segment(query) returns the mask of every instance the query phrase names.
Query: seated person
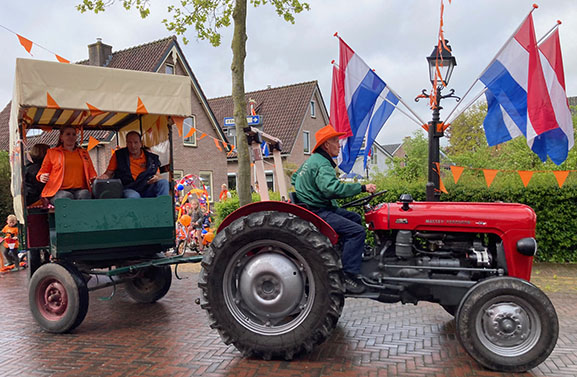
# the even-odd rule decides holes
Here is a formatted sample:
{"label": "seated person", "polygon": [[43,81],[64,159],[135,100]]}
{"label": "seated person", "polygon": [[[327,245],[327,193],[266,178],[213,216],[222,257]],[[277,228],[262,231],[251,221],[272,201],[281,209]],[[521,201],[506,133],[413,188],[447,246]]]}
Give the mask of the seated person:
{"label": "seated person", "polygon": [[169,195],[169,187],[168,180],[162,179],[159,173],[160,162],[158,156],[144,149],[142,143],[140,134],[135,131],[131,131],[126,136],[126,147],[116,151],[112,157],[106,170],[98,179],[105,179],[116,178],[121,180],[124,188],[123,195],[126,198],[156,197],[164,195]]}
{"label": "seated person", "polygon": [[60,129],[59,140],[57,146],[48,150],[40,169],[37,174],[36,177],[39,182],[46,184],[40,195],[44,198],[49,198],[52,204],[54,204],[54,200],[59,198],[82,199],[91,199],[91,183],[97,176],[88,152],[84,149],[78,147],[77,140],[77,131],[75,127],[71,126],[65,126]]}
{"label": "seated person", "polygon": [[308,205],[310,210],[327,222],[338,234],[343,243],[341,260],[343,265],[345,289],[349,293],[362,293],[365,289],[359,278],[366,234],[359,214],[338,207],[335,199],[351,197],[363,192],[375,193],[377,187],[373,184],[345,183],[338,180],[336,173],[336,164],[332,159],[340,154],[339,137],[345,134],[344,132],[337,132],[330,124],[315,132],[316,144],[311,155],[291,178],[298,198],[302,202]]}
{"label": "seated person", "polygon": [[37,180],[36,176],[40,169],[46,154],[50,146],[46,144],[35,144],[30,150],[30,157],[32,161],[26,165],[25,172],[26,200],[26,205],[29,206],[37,203],[41,198],[41,194],[45,184]]}

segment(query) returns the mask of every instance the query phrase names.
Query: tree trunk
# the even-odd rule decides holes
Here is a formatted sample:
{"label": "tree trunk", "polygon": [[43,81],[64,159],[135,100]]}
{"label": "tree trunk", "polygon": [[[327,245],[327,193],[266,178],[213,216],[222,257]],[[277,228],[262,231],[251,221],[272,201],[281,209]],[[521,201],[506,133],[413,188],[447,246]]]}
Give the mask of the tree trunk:
{"label": "tree trunk", "polygon": [[233,117],[234,116],[237,140],[236,148],[238,157],[237,190],[241,206],[251,202],[251,189],[250,191],[251,179],[249,151],[244,130],[248,125],[246,119],[246,103],[244,81],[244,65],[246,54],[246,40],[247,42],[246,27],[247,0],[236,0],[235,6],[233,11],[234,31],[231,47],[233,52],[233,58],[231,66],[232,76],[232,96],[234,107]]}

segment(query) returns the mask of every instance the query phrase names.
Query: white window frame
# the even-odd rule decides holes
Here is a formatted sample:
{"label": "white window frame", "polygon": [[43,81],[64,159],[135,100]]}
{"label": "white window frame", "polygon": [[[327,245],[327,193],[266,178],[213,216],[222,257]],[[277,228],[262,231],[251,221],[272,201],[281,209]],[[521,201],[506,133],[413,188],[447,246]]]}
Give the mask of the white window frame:
{"label": "white window frame", "polygon": [[[229,190],[237,190],[238,182],[238,180],[237,173],[228,173],[227,176],[227,185]],[[235,186],[233,189],[231,186],[229,180],[232,177],[234,177],[235,182]]]}
{"label": "white window frame", "polygon": [[[195,117],[194,115],[192,116],[184,119],[183,124],[183,142],[184,146],[195,147],[197,147],[197,132],[193,133],[193,135],[188,138],[185,138],[185,137],[191,128],[196,128],[196,124]],[[187,121],[189,122],[187,125]]]}
{"label": "white window frame", "polygon": [[[208,181],[209,179],[208,186],[209,186],[207,190],[207,191],[209,195],[208,201],[213,202],[214,195],[213,190],[214,190],[213,179],[213,172],[211,171],[201,171],[203,170],[199,171],[199,176],[202,180],[204,174],[204,176],[208,176]],[[206,189],[207,184],[203,179],[203,183]]]}
{"label": "white window frame", "polygon": [[[311,153],[311,144],[310,135],[310,131],[303,131],[303,150],[304,154],[310,155]],[[305,139],[305,135],[307,136],[308,144],[308,151],[306,148],[304,140]]]}
{"label": "white window frame", "polygon": [[[267,185],[267,189],[274,192],[275,190],[275,175],[273,170],[266,170],[265,173],[265,180]],[[271,189],[268,185],[269,180],[268,179],[269,176],[272,176],[272,187]]]}
{"label": "white window frame", "polygon": [[[175,65],[171,64],[168,64],[168,62],[165,66],[165,74],[170,74],[174,75],[176,73],[175,70]],[[168,72],[169,68],[172,70],[172,73],[170,73]]]}
{"label": "white window frame", "polygon": [[311,100],[310,104],[311,112],[311,116],[312,118],[316,118],[316,105],[314,100]]}

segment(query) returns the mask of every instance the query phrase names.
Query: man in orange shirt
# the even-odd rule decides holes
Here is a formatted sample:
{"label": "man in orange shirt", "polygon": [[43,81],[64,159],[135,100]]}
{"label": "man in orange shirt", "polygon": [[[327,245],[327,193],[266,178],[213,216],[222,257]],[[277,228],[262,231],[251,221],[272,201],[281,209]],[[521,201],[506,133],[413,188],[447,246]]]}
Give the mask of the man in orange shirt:
{"label": "man in orange shirt", "polygon": [[109,179],[113,177],[120,179],[124,187],[123,196],[127,198],[155,197],[169,194],[169,188],[167,179],[162,179],[159,173],[160,164],[159,157],[143,148],[140,134],[135,131],[131,131],[126,136],[126,147],[120,149],[115,152],[110,161],[106,171],[98,178],[103,179]]}

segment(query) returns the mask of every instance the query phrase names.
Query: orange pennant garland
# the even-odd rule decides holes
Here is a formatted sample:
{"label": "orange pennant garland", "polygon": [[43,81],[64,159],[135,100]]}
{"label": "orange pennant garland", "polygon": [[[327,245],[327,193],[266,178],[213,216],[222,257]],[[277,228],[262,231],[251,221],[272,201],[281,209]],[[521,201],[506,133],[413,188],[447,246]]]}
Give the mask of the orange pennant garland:
{"label": "orange pennant garland", "polygon": [[450,166],[451,172],[452,172],[455,184],[457,184],[464,169],[464,167],[452,166]]}
{"label": "orange pennant garland", "polygon": [[18,34],[16,34],[18,38],[20,43],[31,56],[31,50],[33,43],[33,42],[25,38]]}
{"label": "orange pennant garland", "polygon": [[[185,135],[185,139],[191,137],[196,131],[196,129],[195,128],[191,128],[187,134]],[[206,136],[206,134],[202,134]]]}
{"label": "orange pennant garland", "polygon": [[222,147],[221,147],[218,139],[213,139],[214,142],[217,149],[222,152]]}
{"label": "orange pennant garland", "polygon": [[203,138],[207,136],[207,134],[206,133],[202,133],[198,140],[202,140]]}
{"label": "orange pennant garland", "polygon": [[138,97],[138,100],[136,113],[139,114],[148,114],[148,112],[142,101],[140,97]]}
{"label": "orange pennant garland", "polygon": [[61,63],[68,63],[69,65],[70,61],[56,54],[55,55],[56,59]]}
{"label": "orange pennant garland", "polygon": [[89,151],[93,149],[95,147],[101,142],[95,138],[91,136],[89,138],[87,149],[87,151]]}
{"label": "orange pennant garland", "polygon": [[59,105],[56,102],[48,92],[47,93],[47,108],[52,109],[60,109]]}
{"label": "orange pennant garland", "polygon": [[487,185],[487,187],[490,187],[494,179],[498,172],[498,170],[488,169],[483,169],[483,171]]}
{"label": "orange pennant garland", "polygon": [[442,181],[440,173],[440,163],[438,162],[435,163],[436,167],[435,171],[439,176],[439,185],[440,191],[446,194],[448,194],[448,192],[445,187]]}
{"label": "orange pennant garland", "polygon": [[534,172],[532,171],[518,171],[518,173],[524,185],[526,188],[531,179]]}
{"label": "orange pennant garland", "polygon": [[562,187],[569,174],[569,171],[555,171],[553,172],[560,188]]}
{"label": "orange pennant garland", "polygon": [[86,103],[86,104],[90,111],[91,116],[95,117],[96,116],[103,114],[104,114],[104,112],[88,103]]}
{"label": "orange pennant garland", "polygon": [[182,137],[183,131],[183,125],[184,117],[177,117],[173,116],[172,118],[177,128],[179,137]]}

